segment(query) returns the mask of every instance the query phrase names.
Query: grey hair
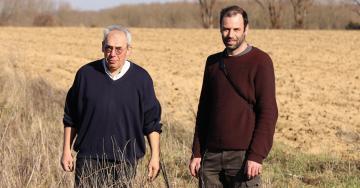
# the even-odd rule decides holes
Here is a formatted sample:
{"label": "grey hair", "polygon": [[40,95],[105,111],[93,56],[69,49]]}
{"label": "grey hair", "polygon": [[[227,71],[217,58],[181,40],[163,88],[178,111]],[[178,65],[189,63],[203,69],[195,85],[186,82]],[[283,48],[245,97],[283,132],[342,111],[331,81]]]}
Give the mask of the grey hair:
{"label": "grey hair", "polygon": [[126,28],[120,25],[111,25],[107,27],[106,27],[103,32],[103,41],[104,43],[107,37],[110,32],[116,30],[116,31],[120,31],[124,33],[127,39],[127,45],[130,46],[131,46],[131,41],[132,39],[130,31]]}

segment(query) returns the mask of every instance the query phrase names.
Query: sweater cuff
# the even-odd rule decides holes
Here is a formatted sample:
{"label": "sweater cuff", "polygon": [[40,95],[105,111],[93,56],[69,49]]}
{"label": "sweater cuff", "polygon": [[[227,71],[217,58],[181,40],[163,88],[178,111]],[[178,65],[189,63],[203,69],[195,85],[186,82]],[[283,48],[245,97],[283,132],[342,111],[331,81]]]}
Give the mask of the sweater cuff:
{"label": "sweater cuff", "polygon": [[144,135],[148,135],[153,132],[158,132],[159,134],[162,133],[162,128],[161,130],[162,124],[158,122],[155,123],[151,124],[153,125],[148,125],[144,127],[143,131]]}
{"label": "sweater cuff", "polygon": [[71,115],[70,117],[65,111],[64,115],[63,120],[64,127],[75,127],[75,124],[72,118],[71,119]]}
{"label": "sweater cuff", "polygon": [[64,118],[63,121],[64,128],[69,127],[71,127],[76,128],[75,124],[71,121],[66,121]]}
{"label": "sweater cuff", "polygon": [[201,158],[201,153],[199,152],[193,152],[193,156],[191,157],[196,158]]}
{"label": "sweater cuff", "polygon": [[264,159],[263,157],[259,155],[254,153],[250,153],[248,157],[248,160],[256,162],[260,164],[262,164],[262,163]]}
{"label": "sweater cuff", "polygon": [[194,142],[192,150],[192,158],[201,158],[202,157],[201,153],[201,149],[200,148],[198,144],[197,146]]}

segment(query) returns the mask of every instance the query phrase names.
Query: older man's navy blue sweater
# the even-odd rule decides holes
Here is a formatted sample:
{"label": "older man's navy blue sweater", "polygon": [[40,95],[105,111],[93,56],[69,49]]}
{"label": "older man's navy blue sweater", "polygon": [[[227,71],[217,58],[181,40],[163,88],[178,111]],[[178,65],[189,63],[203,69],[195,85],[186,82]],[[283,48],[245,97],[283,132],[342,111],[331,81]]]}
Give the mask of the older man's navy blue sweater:
{"label": "older man's navy blue sweater", "polygon": [[131,62],[130,68],[124,76],[117,80],[112,80],[106,73],[102,64],[101,59],[90,63],[80,68],[76,75],[74,82],[67,95],[63,122],[66,128],[68,126],[76,128],[77,132],[77,137],[74,144],[74,150],[78,152],[77,158],[103,158],[116,161],[125,160],[133,162],[145,155],[145,141],[144,136],[154,131],[161,132],[160,118],[161,114],[161,108],[155,94],[151,77],[143,68]]}

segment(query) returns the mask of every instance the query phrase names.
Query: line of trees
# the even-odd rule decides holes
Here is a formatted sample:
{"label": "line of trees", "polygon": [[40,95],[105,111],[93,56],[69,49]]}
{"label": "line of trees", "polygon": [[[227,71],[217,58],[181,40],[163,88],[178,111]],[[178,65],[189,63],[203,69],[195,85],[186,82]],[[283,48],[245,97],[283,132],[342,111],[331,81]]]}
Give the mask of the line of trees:
{"label": "line of trees", "polygon": [[[275,29],[285,28],[282,24],[282,18],[287,11],[283,9],[291,9],[294,21],[292,28],[298,29],[302,29],[306,28],[305,22],[306,18],[313,7],[317,6],[319,10],[325,10],[329,6],[334,6],[334,4],[339,7],[344,6],[348,6],[352,8],[360,17],[360,0],[344,0],[339,2],[331,0],[327,1],[305,0],[254,0],[254,2],[260,6],[262,11],[265,12],[270,24],[270,28]],[[212,21],[213,17],[211,13],[207,13],[212,11],[213,6],[214,8],[215,0],[198,0],[200,6],[203,24],[205,28],[211,28],[212,25],[208,23]],[[204,19],[204,15],[208,15],[208,17]],[[351,20],[349,23],[353,23]],[[346,27],[350,26],[348,24]]]}
{"label": "line of trees", "polygon": [[248,11],[251,26],[254,28],[291,29],[289,28],[302,29],[331,29],[358,28],[360,21],[360,0],[191,0],[167,3],[157,3],[133,5],[124,5],[103,10],[97,11],[82,11],[74,10],[69,4],[62,1],[50,0],[0,0],[0,25],[25,26],[79,26],[100,27],[111,24],[118,23],[132,27],[152,27],[185,28],[211,28],[218,27],[219,19],[219,13],[222,7],[234,4],[240,5]]}
{"label": "line of trees", "polygon": [[55,5],[53,0],[0,0],[0,25],[46,25],[50,26],[55,25],[55,19],[52,15],[56,12]]}
{"label": "line of trees", "polygon": [[353,2],[354,2],[356,6],[354,10],[360,17],[360,0],[353,0]]}

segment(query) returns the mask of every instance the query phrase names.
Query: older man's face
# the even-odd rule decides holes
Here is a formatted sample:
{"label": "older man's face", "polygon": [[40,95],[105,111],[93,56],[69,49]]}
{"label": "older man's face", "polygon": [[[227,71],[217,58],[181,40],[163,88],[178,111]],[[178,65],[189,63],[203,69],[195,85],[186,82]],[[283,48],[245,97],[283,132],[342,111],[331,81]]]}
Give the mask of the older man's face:
{"label": "older man's face", "polygon": [[118,31],[111,31],[108,35],[103,44],[103,50],[104,56],[106,60],[108,68],[112,73],[119,70],[124,64],[126,60],[129,53],[129,50],[127,44],[127,40],[124,32]]}

